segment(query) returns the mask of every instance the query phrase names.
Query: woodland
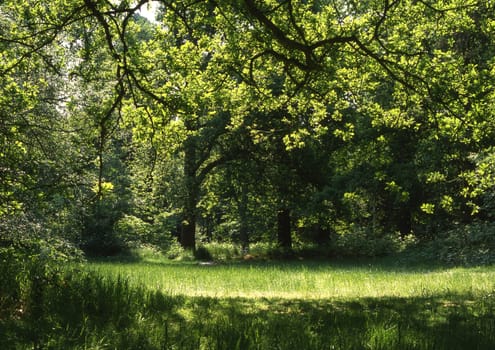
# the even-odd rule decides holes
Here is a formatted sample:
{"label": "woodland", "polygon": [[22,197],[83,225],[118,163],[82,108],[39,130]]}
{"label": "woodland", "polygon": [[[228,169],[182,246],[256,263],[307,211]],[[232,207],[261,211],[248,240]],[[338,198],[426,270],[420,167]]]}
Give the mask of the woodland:
{"label": "woodland", "polygon": [[295,246],[327,247],[334,254],[368,255],[385,254],[405,244],[446,240],[449,250],[469,246],[476,259],[491,260],[495,175],[494,138],[495,20],[492,0],[254,1],[154,1],[154,16],[142,17],[139,10],[149,8],[149,1],[59,1],[3,1],[0,7],[0,114],[0,221],[3,246],[28,244],[79,248],[88,255],[113,255],[144,243],[166,251],[172,244],[192,251],[205,241],[234,243],[248,253],[250,244],[264,242],[289,250]]}
{"label": "woodland", "polygon": [[[241,260],[356,259],[400,256],[408,261],[432,262],[453,266],[477,266],[495,264],[495,0],[135,0],[4,0],[0,4],[0,272],[4,277],[0,291],[0,330],[16,333],[14,325],[25,317],[38,321],[48,314],[39,308],[53,286],[61,293],[71,280],[60,268],[82,261],[127,256],[142,248],[172,260],[183,258],[214,260],[223,246],[231,258]],[[71,298],[90,283],[113,290],[97,278],[77,285]],[[40,339],[32,340],[32,348],[52,348]],[[158,295],[138,296],[160,306]],[[304,314],[309,304],[298,304]],[[324,308],[314,307],[315,316]]]}

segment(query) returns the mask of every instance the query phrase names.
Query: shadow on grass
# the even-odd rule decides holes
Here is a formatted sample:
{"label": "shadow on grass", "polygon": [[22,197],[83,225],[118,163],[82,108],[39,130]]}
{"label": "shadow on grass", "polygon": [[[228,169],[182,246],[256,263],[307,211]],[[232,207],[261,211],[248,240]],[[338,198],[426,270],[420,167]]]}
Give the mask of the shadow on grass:
{"label": "shadow on grass", "polygon": [[376,298],[349,300],[304,300],[215,298],[172,296],[139,288],[133,288],[123,279],[108,279],[92,273],[74,271],[47,284],[37,295],[37,300],[30,300],[14,315],[0,319],[0,348],[5,349],[202,349],[465,349],[492,349],[495,342],[495,300],[493,295],[486,295],[473,300],[463,295],[447,294],[421,298]]}
{"label": "shadow on grass", "polygon": [[492,349],[495,342],[495,317],[493,313],[493,301],[476,302],[463,300],[461,296],[437,297],[428,298],[404,298],[364,299],[351,301],[261,300],[256,301],[235,299],[218,301],[218,307],[212,308],[205,306],[212,302],[206,299],[195,299],[196,314],[192,319],[206,319],[215,320],[215,324],[211,331],[220,330],[215,338],[221,340],[222,348],[227,349],[239,343],[243,345],[239,348],[288,349]]}

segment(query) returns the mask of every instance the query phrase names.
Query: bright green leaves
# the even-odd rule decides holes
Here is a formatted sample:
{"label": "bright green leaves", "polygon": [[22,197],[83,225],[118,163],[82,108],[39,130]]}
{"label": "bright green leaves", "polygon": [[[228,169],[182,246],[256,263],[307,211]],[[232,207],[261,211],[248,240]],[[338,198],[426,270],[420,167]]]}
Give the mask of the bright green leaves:
{"label": "bright green leaves", "polygon": [[283,142],[285,145],[287,151],[290,151],[294,149],[300,148],[304,148],[306,144],[305,143],[304,138],[308,136],[309,136],[309,132],[305,129],[299,129],[290,134],[284,136],[283,138]]}
{"label": "bright green leaves", "polygon": [[421,211],[422,211],[427,214],[431,215],[434,214],[435,210],[435,204],[431,203],[422,203],[420,207]]}
{"label": "bright green leaves", "polygon": [[114,187],[113,183],[105,181],[102,181],[104,182],[94,184],[92,188],[92,191],[96,194],[102,197],[105,196],[107,196],[113,192],[114,188]]}
{"label": "bright green leaves", "polygon": [[19,166],[25,159],[27,151],[21,140],[23,138],[13,126],[10,130],[0,130],[0,217],[5,214],[18,210],[22,206],[17,197],[18,191],[22,191],[25,187],[24,183],[28,181],[28,175],[23,172]]}
{"label": "bright green leaves", "polygon": [[65,30],[74,22],[83,17],[82,8],[78,2],[74,1],[4,1],[0,6],[0,41],[8,54],[2,59],[0,71],[9,72],[21,65],[27,65],[35,59],[43,59],[47,69],[58,71],[63,70],[63,65],[69,63],[65,60],[64,49],[71,44],[66,35]]}
{"label": "bright green leaves", "polygon": [[28,147],[27,142],[32,142],[25,133],[37,104],[38,88],[35,83],[22,79],[19,74],[17,77],[5,76],[0,79],[0,216],[14,212],[22,208],[22,203],[20,193],[23,191],[32,183],[31,174],[27,173],[25,167],[31,155],[28,152]]}
{"label": "bright green leaves", "polygon": [[[418,1],[299,1],[160,1],[163,10],[155,24],[140,18],[130,2],[60,0],[56,1],[4,1],[0,6],[0,61],[2,118],[0,122],[0,193],[14,206],[17,196],[41,171],[34,165],[25,176],[14,169],[35,153],[35,164],[50,168],[54,163],[40,160],[58,147],[37,147],[34,135],[61,137],[68,146],[73,139],[83,156],[86,196],[117,194],[119,187],[112,163],[118,163],[112,152],[129,147],[129,161],[136,170],[134,189],[155,205],[177,213],[187,210],[189,217],[180,220],[192,224],[202,202],[208,214],[232,204],[243,215],[248,215],[264,202],[264,215],[270,206],[289,205],[299,210],[299,222],[323,222],[330,227],[333,219],[358,220],[363,227],[385,225],[394,230],[403,222],[432,223],[434,217],[463,217],[467,202],[474,209],[487,207],[488,197],[493,191],[494,94],[495,76],[491,3],[470,0]],[[59,116],[62,135],[50,129],[49,116]],[[47,133],[24,126],[41,125]],[[320,194],[325,205],[313,203]],[[256,188],[262,173],[263,190]],[[230,216],[242,215],[229,208]]]}
{"label": "bright green leaves", "polygon": [[333,135],[338,138],[342,139],[344,141],[349,141],[353,138],[354,134],[354,125],[350,123],[346,123],[342,128],[338,128],[333,131]]}
{"label": "bright green leaves", "polygon": [[385,185],[385,189],[396,196],[398,202],[406,202],[409,200],[410,196],[409,192],[403,188],[403,187],[397,184],[395,180],[390,180],[392,181],[388,181]]}
{"label": "bright green leaves", "polygon": [[489,210],[493,209],[492,199],[495,194],[495,154],[493,146],[485,151],[472,155],[471,159],[476,167],[472,170],[463,172],[460,176],[466,183],[466,187],[462,189],[462,194],[468,201],[469,206],[472,208],[472,214],[476,214],[480,212],[480,210]]}
{"label": "bright green leaves", "polygon": [[452,196],[448,195],[443,195],[440,201],[440,205],[444,210],[448,212],[452,212],[454,208],[454,200]]}

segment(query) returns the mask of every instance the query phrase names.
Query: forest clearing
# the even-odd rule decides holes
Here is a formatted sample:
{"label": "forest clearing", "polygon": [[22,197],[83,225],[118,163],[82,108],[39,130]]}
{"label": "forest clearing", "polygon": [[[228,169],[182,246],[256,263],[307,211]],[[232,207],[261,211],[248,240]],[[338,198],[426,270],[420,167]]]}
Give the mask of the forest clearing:
{"label": "forest clearing", "polygon": [[0,321],[1,345],[4,349],[217,349],[492,349],[495,341],[495,267],[448,267],[404,264],[388,258],[356,261],[235,261],[201,264],[196,261],[172,261],[162,256],[154,255],[131,261],[125,258],[98,260],[76,265],[45,285],[38,295],[32,295],[33,309],[27,317]]}
{"label": "forest clearing", "polygon": [[476,349],[495,349],[495,0],[1,0],[0,15],[0,349]]}
{"label": "forest clearing", "polygon": [[474,267],[408,266],[404,264],[394,264],[392,260],[380,259],[376,260],[334,261],[285,261],[235,262],[202,264],[195,261],[177,262],[161,259],[161,261],[127,262],[91,262],[87,267],[101,276],[126,279],[131,287],[146,286],[147,289],[174,295],[194,297],[293,299],[350,299],[373,298],[400,298],[459,295],[463,295],[472,300],[481,295],[489,296],[495,289],[495,267]]}

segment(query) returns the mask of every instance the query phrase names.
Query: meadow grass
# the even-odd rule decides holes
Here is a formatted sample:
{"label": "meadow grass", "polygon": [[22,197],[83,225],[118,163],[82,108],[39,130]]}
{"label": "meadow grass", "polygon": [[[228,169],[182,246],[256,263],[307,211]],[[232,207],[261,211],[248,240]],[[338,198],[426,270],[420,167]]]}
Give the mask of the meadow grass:
{"label": "meadow grass", "polygon": [[310,261],[235,263],[205,265],[195,262],[172,262],[152,260],[134,263],[92,262],[87,268],[105,276],[125,276],[133,286],[143,286],[172,295],[222,297],[301,299],[344,299],[398,297],[425,297],[439,295],[459,294],[474,297],[495,291],[495,267],[456,267],[446,268],[419,266],[394,265],[382,261],[338,262]]}
{"label": "meadow grass", "polygon": [[153,257],[139,261],[119,260],[95,261],[70,269],[60,278],[48,284],[38,294],[37,312],[26,311],[21,315],[8,319],[0,316],[0,349],[274,349],[493,349],[495,342],[495,267],[451,268],[397,264],[391,260],[363,261],[293,261],[237,262],[201,266],[198,262],[173,262]]}

